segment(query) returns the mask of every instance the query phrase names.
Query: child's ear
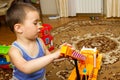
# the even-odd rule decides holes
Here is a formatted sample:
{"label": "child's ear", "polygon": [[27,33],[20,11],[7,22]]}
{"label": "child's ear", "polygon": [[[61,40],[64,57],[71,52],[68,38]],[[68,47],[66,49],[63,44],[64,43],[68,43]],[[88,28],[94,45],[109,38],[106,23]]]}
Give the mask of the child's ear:
{"label": "child's ear", "polygon": [[18,23],[14,25],[14,29],[16,32],[20,33],[24,32],[22,30],[22,28],[21,24]]}

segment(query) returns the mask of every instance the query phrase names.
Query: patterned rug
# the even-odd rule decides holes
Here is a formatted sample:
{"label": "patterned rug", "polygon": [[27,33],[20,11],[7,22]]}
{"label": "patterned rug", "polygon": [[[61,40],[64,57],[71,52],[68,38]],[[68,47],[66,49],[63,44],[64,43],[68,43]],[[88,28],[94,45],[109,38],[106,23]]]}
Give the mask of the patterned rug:
{"label": "patterned rug", "polygon": [[[75,20],[77,21],[72,21],[66,24],[54,29],[52,32],[52,34],[54,37],[54,44],[56,48],[59,48],[59,44],[60,45],[65,42],[69,43],[75,47],[76,49],[80,50],[83,46],[87,47],[92,48],[96,47],[103,56],[101,69],[99,70],[98,79],[99,80],[120,80],[120,20]],[[69,76],[74,67],[73,61],[65,58],[65,59],[60,60],[60,63],[59,61],[51,64],[47,67],[47,76],[48,80],[67,80],[67,79]]]}
{"label": "patterned rug", "polygon": [[[54,42],[55,50],[59,48],[59,44],[60,45],[65,42],[69,43],[74,46],[77,50],[80,50],[83,46],[91,48],[97,47],[97,48],[102,55],[103,53],[102,65],[100,70],[99,71],[98,76],[98,80],[120,80],[120,20],[76,20],[65,24],[52,30],[52,32],[51,32],[54,37]],[[47,76],[47,80],[67,80],[70,74],[74,67],[74,64],[72,60],[65,58],[61,59],[59,59],[54,62],[50,64],[46,67],[47,71],[46,70]],[[8,80],[11,78],[12,70],[4,70],[0,69],[0,80]]]}

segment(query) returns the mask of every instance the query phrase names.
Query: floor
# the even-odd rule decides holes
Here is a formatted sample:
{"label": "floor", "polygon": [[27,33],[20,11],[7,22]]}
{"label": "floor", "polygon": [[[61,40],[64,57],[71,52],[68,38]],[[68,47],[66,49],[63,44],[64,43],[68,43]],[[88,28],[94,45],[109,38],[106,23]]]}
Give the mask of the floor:
{"label": "floor", "polygon": [[[99,53],[103,55],[102,59],[101,68],[98,74],[98,79],[96,80],[120,80],[120,70],[119,66],[120,62],[120,19],[108,19],[90,20],[85,20],[81,19],[83,20],[78,20],[72,21],[55,29],[53,29],[52,33],[54,37],[54,42],[55,48],[59,48],[59,44],[60,45],[65,42],[72,44],[75,49],[80,50],[84,46],[88,48],[94,48],[96,47],[99,52]],[[71,72],[72,66],[67,64],[66,63],[68,62],[63,62],[64,60],[60,62],[58,62],[58,63],[55,67],[53,63],[53,67],[48,66],[49,74],[48,79],[53,80],[54,80],[54,79],[50,77],[52,76],[55,78],[55,74],[59,74],[56,78],[55,80],[68,80],[66,77],[68,76],[70,70]],[[63,79],[58,79],[58,77],[65,78]],[[100,65],[99,62],[98,64]],[[72,80],[74,80],[73,78]]]}

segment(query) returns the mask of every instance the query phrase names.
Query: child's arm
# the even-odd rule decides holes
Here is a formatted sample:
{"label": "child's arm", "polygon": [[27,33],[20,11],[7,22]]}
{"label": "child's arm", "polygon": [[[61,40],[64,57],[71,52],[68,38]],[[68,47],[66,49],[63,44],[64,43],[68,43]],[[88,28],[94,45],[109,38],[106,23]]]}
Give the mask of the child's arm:
{"label": "child's arm", "polygon": [[38,58],[30,61],[26,61],[22,56],[20,53],[20,51],[16,48],[12,46],[9,51],[9,55],[12,63],[21,71],[27,74],[29,74],[39,70],[47,65],[52,62],[52,61],[60,56],[60,50],[57,51],[51,54]]}

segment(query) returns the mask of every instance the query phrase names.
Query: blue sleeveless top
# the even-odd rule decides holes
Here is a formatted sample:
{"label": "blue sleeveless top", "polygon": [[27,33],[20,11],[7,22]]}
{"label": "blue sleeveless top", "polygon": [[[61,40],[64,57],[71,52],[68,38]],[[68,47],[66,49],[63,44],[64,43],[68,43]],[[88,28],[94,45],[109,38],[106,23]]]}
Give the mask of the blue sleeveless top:
{"label": "blue sleeveless top", "polygon": [[[39,79],[43,77],[45,73],[45,69],[43,68],[38,71],[35,72],[31,74],[26,74],[20,71],[14,66],[13,71],[13,76],[20,80],[35,80]],[[34,59],[44,56],[44,54],[43,47],[42,47],[39,39],[36,39],[37,44],[39,49],[38,54],[34,57],[30,57],[25,50],[19,43],[15,41],[12,45],[13,46],[14,46],[20,50],[24,59],[28,61]]]}

